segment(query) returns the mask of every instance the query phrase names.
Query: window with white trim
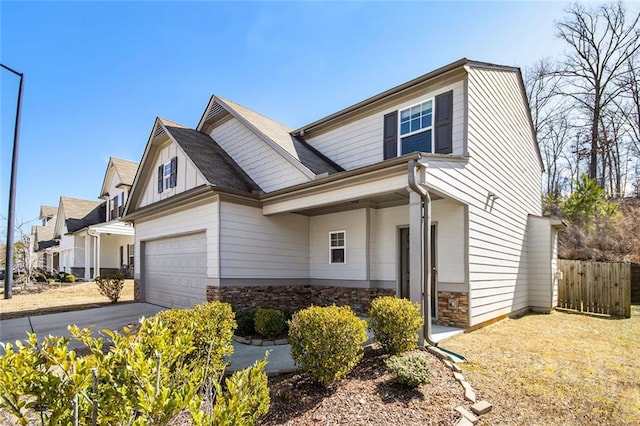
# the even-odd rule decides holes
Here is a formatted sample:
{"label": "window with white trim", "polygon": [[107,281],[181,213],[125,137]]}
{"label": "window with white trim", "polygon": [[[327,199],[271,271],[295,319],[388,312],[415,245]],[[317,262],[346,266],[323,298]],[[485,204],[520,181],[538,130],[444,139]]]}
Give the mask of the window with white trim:
{"label": "window with white trim", "polygon": [[346,231],[332,231],[329,236],[330,243],[329,264],[342,264],[346,263]]}
{"label": "window with white trim", "polygon": [[169,189],[174,188],[177,184],[177,157],[173,157],[169,162],[162,164],[158,168],[158,193],[162,193],[164,189]]}
{"label": "window with white trim", "polygon": [[417,151],[424,152],[432,152],[433,142],[433,100],[430,99],[419,104],[408,107],[399,111],[399,122],[400,134],[398,151],[403,155],[408,153]]}

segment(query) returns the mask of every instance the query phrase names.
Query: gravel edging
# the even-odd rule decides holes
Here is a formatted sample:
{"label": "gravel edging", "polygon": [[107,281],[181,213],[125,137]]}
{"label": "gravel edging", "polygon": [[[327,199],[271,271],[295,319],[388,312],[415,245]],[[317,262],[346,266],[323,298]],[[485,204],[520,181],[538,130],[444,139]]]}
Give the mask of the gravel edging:
{"label": "gravel edging", "polygon": [[232,340],[238,343],[247,345],[256,346],[275,346],[288,345],[289,343],[288,338],[272,340],[260,339],[249,339],[241,336],[233,335]]}

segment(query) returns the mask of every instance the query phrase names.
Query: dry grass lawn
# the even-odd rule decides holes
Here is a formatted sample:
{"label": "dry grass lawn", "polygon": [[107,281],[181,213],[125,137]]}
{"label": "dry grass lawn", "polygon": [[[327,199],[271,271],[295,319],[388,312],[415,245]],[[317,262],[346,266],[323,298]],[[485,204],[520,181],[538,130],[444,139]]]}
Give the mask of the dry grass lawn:
{"label": "dry grass lawn", "polygon": [[[110,300],[99,293],[97,286],[94,282],[81,282],[83,283],[61,284],[41,293],[21,294],[14,294],[11,299],[0,299],[0,319],[6,319],[60,312],[92,308],[103,306],[110,304]],[[118,303],[133,301],[133,280],[126,280]]]}
{"label": "dry grass lawn", "polygon": [[640,425],[640,306],[633,306],[631,319],[612,319],[560,312],[548,314],[530,314],[518,319],[508,319],[483,329],[459,336],[444,343],[444,347],[463,354],[470,362],[461,365],[466,377],[476,390],[480,398],[486,399],[494,405],[493,411],[481,418],[481,424],[578,425]]}

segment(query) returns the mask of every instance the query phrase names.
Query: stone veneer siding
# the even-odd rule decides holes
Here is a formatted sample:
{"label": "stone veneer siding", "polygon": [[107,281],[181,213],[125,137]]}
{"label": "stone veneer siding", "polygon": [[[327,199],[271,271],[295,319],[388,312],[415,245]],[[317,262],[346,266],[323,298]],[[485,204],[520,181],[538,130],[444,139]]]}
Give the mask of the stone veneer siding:
{"label": "stone veneer siding", "polygon": [[[79,278],[84,278],[85,274],[85,267],[72,267],[71,269],[71,273],[76,276],[77,280]],[[119,273],[119,269],[117,268],[100,268],[100,275],[108,275],[115,274]],[[93,275],[93,267],[91,267],[90,270],[90,274]]]}
{"label": "stone veneer siding", "polygon": [[[440,325],[457,327],[466,329],[469,325],[469,306],[468,293],[453,292],[445,291],[440,291],[438,294],[438,319],[435,323]],[[458,307],[454,308],[450,308],[448,303],[450,299],[457,300]]]}
{"label": "stone veneer siding", "polygon": [[207,301],[222,301],[230,303],[236,311],[247,311],[263,306],[268,306],[280,309],[300,310],[311,305],[324,306],[333,304],[340,305],[349,305],[357,313],[367,313],[371,300],[380,296],[392,296],[396,293],[394,289],[337,287],[303,285],[305,286],[259,286],[249,287],[241,286],[221,287],[207,286]]}
{"label": "stone veneer siding", "polygon": [[139,302],[141,301],[140,294],[140,280],[138,279],[134,279],[133,299],[134,299],[135,302]]}

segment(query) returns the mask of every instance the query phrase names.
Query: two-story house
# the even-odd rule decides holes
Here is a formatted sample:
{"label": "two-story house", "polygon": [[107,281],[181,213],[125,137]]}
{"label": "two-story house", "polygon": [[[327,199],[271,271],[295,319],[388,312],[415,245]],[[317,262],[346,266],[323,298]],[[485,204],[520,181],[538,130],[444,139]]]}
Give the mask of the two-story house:
{"label": "two-story house", "polygon": [[561,225],[541,216],[541,162],[519,69],[462,59],[295,130],[218,96],[213,96],[194,130],[160,118],[154,123],[125,211],[125,219],[135,223],[135,271],[137,299],[167,307],[188,306],[207,300],[226,300],[240,310],[262,305],[295,308],[316,304],[349,304],[362,313],[377,295],[397,295],[424,302],[424,310],[439,324],[470,328],[530,307],[547,311],[556,305],[555,261],[556,227]]}
{"label": "two-story house", "polygon": [[40,209],[39,218],[41,221],[41,225],[33,226],[31,232],[33,245],[34,267],[45,269],[50,271],[54,269],[58,270],[58,259],[57,254],[54,258],[53,253],[46,253],[44,250],[58,244],[58,242],[53,238],[57,212],[57,207],[53,206],[41,205]]}
{"label": "two-story house", "polygon": [[134,229],[131,225],[120,221],[137,168],[137,163],[112,157],[108,164],[99,197],[103,201],[83,200],[67,197],[61,197],[57,212],[57,219],[54,236],[60,242],[57,246],[47,249],[51,255],[57,254],[59,258],[59,270],[88,280],[100,275],[115,273],[133,266]]}

